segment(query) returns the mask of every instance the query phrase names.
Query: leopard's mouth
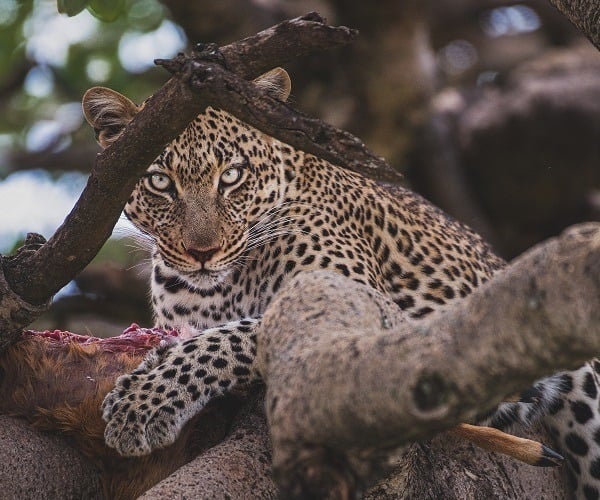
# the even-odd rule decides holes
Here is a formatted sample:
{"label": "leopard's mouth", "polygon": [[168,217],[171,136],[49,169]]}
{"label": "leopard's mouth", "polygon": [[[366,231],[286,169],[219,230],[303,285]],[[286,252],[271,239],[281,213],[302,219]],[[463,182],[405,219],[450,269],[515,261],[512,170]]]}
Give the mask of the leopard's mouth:
{"label": "leopard's mouth", "polygon": [[204,268],[200,269],[186,272],[184,273],[189,276],[204,277],[215,277],[219,276],[225,272],[227,271],[225,270],[212,270]]}
{"label": "leopard's mouth", "polygon": [[175,259],[171,256],[167,255],[163,252],[160,252],[163,262],[167,267],[176,271],[181,275],[192,276],[204,276],[217,275],[223,272],[225,269],[218,269],[216,270],[205,267],[212,264],[210,262],[202,264],[195,262],[190,262],[183,256],[179,256]]}
{"label": "leopard's mouth", "polygon": [[159,246],[158,250],[162,261],[165,266],[175,272],[179,277],[193,286],[197,286],[203,288],[208,288],[213,287],[223,282],[235,266],[234,261],[229,261],[225,263],[208,261],[204,263],[191,262],[182,255],[174,255],[170,252],[165,252]]}

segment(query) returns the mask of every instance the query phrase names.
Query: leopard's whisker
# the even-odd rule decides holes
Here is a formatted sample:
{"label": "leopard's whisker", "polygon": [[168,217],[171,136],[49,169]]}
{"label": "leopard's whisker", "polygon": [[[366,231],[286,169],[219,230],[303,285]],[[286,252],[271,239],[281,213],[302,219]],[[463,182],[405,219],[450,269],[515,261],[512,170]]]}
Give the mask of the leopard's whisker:
{"label": "leopard's whisker", "polygon": [[308,232],[300,229],[289,229],[283,230],[273,232],[267,235],[264,235],[258,238],[252,239],[248,239],[248,244],[246,250],[251,250],[260,246],[262,246],[269,241],[278,239],[282,236],[293,234],[309,234]]}
{"label": "leopard's whisker", "polygon": [[274,234],[286,233],[293,234],[303,234],[308,235],[313,233],[305,229],[296,226],[283,226],[281,227],[275,227],[267,231],[263,231],[259,233],[249,235],[248,240],[249,242],[258,240],[264,237],[268,237]]}
{"label": "leopard's whisker", "polygon": [[277,218],[262,219],[258,223],[251,227],[250,230],[261,230],[264,228],[274,225],[278,225],[285,224],[293,222],[297,220],[297,218],[292,216],[285,216]]}
{"label": "leopard's whisker", "polygon": [[146,268],[150,266],[151,264],[151,259],[147,258],[143,258],[145,259],[142,259],[138,262],[130,265],[125,268],[128,271],[132,270],[139,267],[140,268]]}

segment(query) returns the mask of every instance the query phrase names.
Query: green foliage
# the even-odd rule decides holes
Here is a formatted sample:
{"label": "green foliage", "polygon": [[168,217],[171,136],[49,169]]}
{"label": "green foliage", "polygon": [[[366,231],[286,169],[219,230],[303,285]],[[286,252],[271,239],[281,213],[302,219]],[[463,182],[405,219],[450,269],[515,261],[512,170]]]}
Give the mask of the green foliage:
{"label": "green foliage", "polygon": [[124,13],[125,4],[125,0],[57,0],[57,6],[58,12],[66,14],[71,17],[78,14],[87,8],[90,13],[102,21],[107,22],[114,22],[120,15]]}
{"label": "green foliage", "polygon": [[[168,76],[162,69],[150,67],[154,57],[165,57],[149,50],[136,56],[149,64],[134,70],[140,75],[132,75],[130,65],[126,64],[132,57],[122,54],[127,42],[158,30],[168,18],[166,8],[157,0],[0,0],[0,104],[3,110],[3,118],[0,122],[0,178],[9,173],[12,168],[7,162],[7,151],[24,151],[31,130],[43,120],[54,121],[64,104],[78,102],[85,91],[96,84],[111,87],[140,102],[149,96]],[[66,141],[57,141],[64,146],[82,139],[93,141],[92,133],[82,124],[81,128],[60,131]],[[153,49],[160,44],[155,41]]]}
{"label": "green foliage", "polygon": [[102,21],[109,22],[115,21],[124,11],[125,4],[125,0],[91,0],[88,5],[88,9],[94,16]]}
{"label": "green foliage", "polygon": [[57,6],[58,12],[66,14],[69,16],[74,16],[78,14],[87,7],[89,0],[57,0]]}

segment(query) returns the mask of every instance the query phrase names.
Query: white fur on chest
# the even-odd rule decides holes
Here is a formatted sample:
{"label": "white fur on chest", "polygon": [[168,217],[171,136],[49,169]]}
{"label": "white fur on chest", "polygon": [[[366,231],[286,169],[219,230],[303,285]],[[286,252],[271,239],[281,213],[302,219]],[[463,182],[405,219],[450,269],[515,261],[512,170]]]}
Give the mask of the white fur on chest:
{"label": "white fur on chest", "polygon": [[233,282],[233,272],[225,273],[219,280],[201,279],[188,280],[177,272],[158,263],[154,263],[158,270],[159,280],[155,269],[153,276],[151,286],[153,304],[156,325],[162,327],[167,326],[180,329],[189,326],[195,329],[203,329],[219,326],[228,322],[245,318],[259,316],[268,302],[268,298],[259,293],[254,297],[254,286],[250,287],[250,293],[245,292],[248,279],[253,286],[253,277],[247,275],[247,268],[243,268],[235,284]]}

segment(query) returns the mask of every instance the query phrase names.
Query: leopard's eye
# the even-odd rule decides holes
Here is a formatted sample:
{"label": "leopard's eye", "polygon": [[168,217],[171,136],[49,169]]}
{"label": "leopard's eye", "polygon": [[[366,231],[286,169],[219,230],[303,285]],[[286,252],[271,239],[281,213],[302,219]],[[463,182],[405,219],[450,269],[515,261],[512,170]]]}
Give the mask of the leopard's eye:
{"label": "leopard's eye", "polygon": [[231,186],[235,184],[239,181],[242,176],[242,172],[241,168],[237,167],[231,167],[222,172],[220,179],[220,187],[227,187]]}
{"label": "leopard's eye", "polygon": [[158,172],[150,173],[145,177],[145,179],[148,185],[149,189],[159,192],[168,192],[173,190],[173,182],[170,177],[165,174]]}

